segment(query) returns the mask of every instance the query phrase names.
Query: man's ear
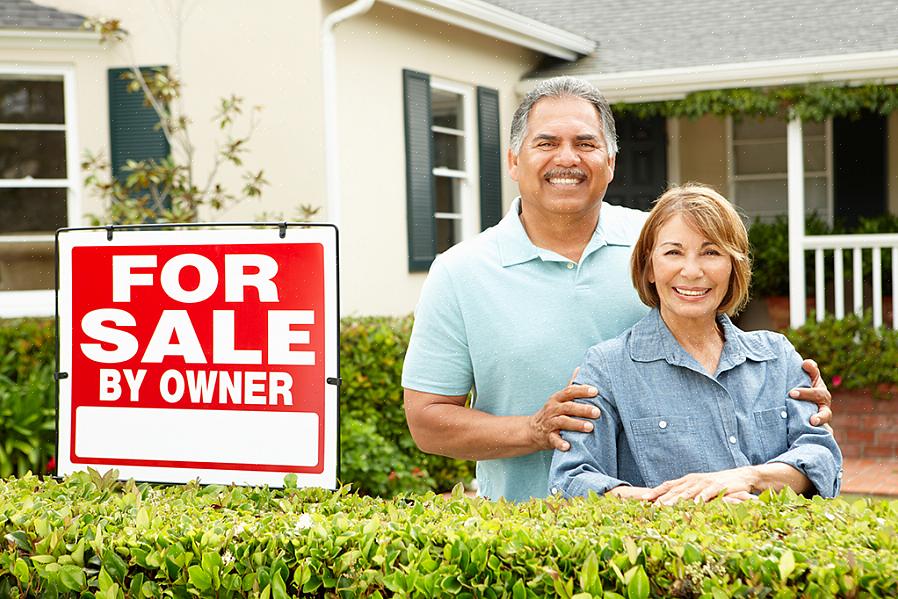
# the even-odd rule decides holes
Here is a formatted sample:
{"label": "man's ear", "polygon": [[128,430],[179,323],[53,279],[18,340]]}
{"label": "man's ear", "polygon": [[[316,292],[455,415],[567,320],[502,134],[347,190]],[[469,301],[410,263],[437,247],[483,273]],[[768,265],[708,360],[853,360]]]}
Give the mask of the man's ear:
{"label": "man's ear", "polygon": [[507,160],[508,172],[511,179],[517,182],[518,180],[517,174],[518,162],[518,156],[513,153],[513,152],[510,148],[507,152]]}
{"label": "man's ear", "polygon": [[608,180],[609,184],[613,180],[614,176],[614,172],[616,164],[616,159],[617,155],[616,154],[613,156],[609,156],[608,161],[610,175]]}

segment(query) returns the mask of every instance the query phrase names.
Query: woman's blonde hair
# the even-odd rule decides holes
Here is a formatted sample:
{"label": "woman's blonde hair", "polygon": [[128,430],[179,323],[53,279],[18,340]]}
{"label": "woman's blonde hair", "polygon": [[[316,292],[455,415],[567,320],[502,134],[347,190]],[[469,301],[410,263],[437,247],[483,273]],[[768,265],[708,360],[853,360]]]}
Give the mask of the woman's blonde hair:
{"label": "woman's blonde hair", "polygon": [[681,215],[687,223],[716,245],[731,258],[732,266],[728,289],[717,311],[732,316],[739,312],[748,301],[751,276],[751,266],[747,231],[739,215],[729,201],[713,189],[701,184],[689,183],[668,189],[655,203],[635,245],[631,260],[631,274],[632,280],[642,302],[651,307],[659,306],[660,300],[655,285],[649,281],[652,269],[652,254],[659,229],[675,215]]}

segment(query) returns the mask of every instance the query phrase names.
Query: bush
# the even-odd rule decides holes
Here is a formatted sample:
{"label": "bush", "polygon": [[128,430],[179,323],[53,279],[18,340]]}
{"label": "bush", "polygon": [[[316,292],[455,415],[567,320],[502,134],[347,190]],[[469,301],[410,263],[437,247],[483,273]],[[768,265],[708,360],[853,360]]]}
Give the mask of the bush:
{"label": "bush", "polygon": [[[751,291],[753,297],[789,296],[789,286],[788,223],[786,217],[780,216],[772,223],[754,221],[749,230],[749,239],[751,248],[753,271]],[[898,232],[898,216],[888,215],[872,218],[860,218],[858,226],[846,227],[838,223],[831,227],[821,219],[812,215],[806,219],[806,233],[810,235],[843,234],[855,233],[860,234],[887,233]],[[884,284],[887,289],[891,265],[891,255],[887,252],[883,257]],[[865,253],[863,260],[863,272],[865,277],[869,277],[872,271],[872,261],[869,253]],[[827,287],[832,287],[832,270],[826,270]],[[847,275],[851,268],[849,256],[845,262]],[[814,266],[812,260],[806,265],[810,274],[813,270]],[[808,296],[812,295],[814,291],[812,283],[807,288]],[[826,258],[831,260],[832,252],[825,252]],[[812,282],[814,278],[810,276],[808,280]]]}
{"label": "bush", "polygon": [[786,335],[801,355],[817,361],[823,373],[828,379],[828,387],[832,390],[839,388],[846,389],[866,389],[877,390],[890,385],[898,385],[898,331],[883,327],[879,329],[873,328],[871,315],[868,311],[863,318],[851,313],[842,320],[837,320],[831,316],[818,323],[812,315],[802,327],[785,331]]}
{"label": "bush", "polygon": [[[417,450],[407,428],[402,403],[401,371],[412,323],[409,318],[347,318],[342,321],[341,334],[341,480],[364,494],[389,496],[402,492],[419,492],[450,489],[459,481],[469,482],[473,477],[472,463],[424,454]],[[55,344],[52,321],[0,321],[0,476],[21,475],[28,471],[45,473],[48,460],[55,450],[55,386],[52,376],[55,359]]]}
{"label": "bush", "polygon": [[386,500],[315,489],[273,491],[269,489],[189,485],[168,487],[115,483],[112,476],[80,473],[60,483],[30,477],[0,482],[0,533],[7,541],[0,555],[0,597],[43,596],[100,597],[285,597],[299,595],[323,597],[578,597],[785,597],[895,597],[898,593],[898,503],[800,498],[790,491],[763,494],[758,501],[739,505],[686,503],[668,507],[603,497],[570,500],[534,500],[521,504],[464,498],[459,491],[450,500],[431,494]]}

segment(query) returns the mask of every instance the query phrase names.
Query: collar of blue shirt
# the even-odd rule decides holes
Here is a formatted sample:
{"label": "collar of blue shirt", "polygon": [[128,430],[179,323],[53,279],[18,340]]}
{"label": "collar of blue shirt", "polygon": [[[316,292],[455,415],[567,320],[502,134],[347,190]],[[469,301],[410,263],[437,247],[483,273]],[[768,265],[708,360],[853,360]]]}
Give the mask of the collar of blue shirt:
{"label": "collar of blue shirt", "polygon": [[[666,360],[669,364],[688,368],[704,374],[704,371],[695,359],[685,351],[670,331],[660,315],[657,307],[632,327],[627,345],[632,360],[643,362]],[[735,326],[726,314],[719,314],[717,319],[724,333],[724,348],[718,368],[718,373],[731,369],[749,359],[756,361],[776,360],[777,355],[765,338],[743,332]]]}
{"label": "collar of blue shirt", "polygon": [[[557,261],[566,262],[570,260],[554,252],[535,246],[527,235],[520,218],[520,196],[513,201],[508,212],[496,226],[496,232],[501,263],[504,268],[539,258],[545,261]],[[635,239],[627,226],[616,226],[616,207],[604,203],[596,229],[582,256],[581,261],[593,252],[606,245],[632,246]]]}

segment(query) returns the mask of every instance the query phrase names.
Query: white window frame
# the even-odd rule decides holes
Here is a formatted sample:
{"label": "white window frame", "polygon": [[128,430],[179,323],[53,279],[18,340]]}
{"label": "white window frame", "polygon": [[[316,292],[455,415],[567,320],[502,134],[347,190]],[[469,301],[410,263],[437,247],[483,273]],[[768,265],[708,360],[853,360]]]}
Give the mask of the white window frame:
{"label": "white window frame", "polygon": [[[734,205],[739,206],[738,195],[736,191],[737,182],[744,181],[781,180],[786,184],[788,177],[788,169],[778,173],[772,173],[745,175],[737,175],[735,171],[735,146],[756,143],[787,142],[785,127],[782,138],[766,138],[759,141],[749,140],[735,141],[734,136],[733,117],[729,115],[725,117],[726,153],[727,173],[729,197]],[[805,178],[825,178],[826,184],[826,213],[823,219],[831,226],[834,218],[833,161],[833,146],[832,119],[828,118],[824,123],[824,132],[823,136],[825,167],[824,171],[804,171]],[[764,216],[787,215],[787,210],[780,212],[769,212],[754,216]],[[819,140],[820,136],[803,134],[803,142],[810,140]]]}
{"label": "white window frame", "polygon": [[[0,125],[3,130],[61,130],[65,131],[66,155],[66,178],[62,179],[0,179],[0,188],[67,188],[67,226],[77,226],[81,224],[82,194],[80,171],[75,75],[75,67],[66,65],[24,65],[0,63],[0,78],[11,79],[17,77],[40,76],[61,78],[63,83],[64,124],[34,125]],[[36,316],[51,316],[55,314],[55,289],[41,290],[0,291],[0,318],[12,318]],[[54,243],[56,237],[52,234],[0,234],[0,246],[18,243]]]}
{"label": "white window frame", "polygon": [[459,213],[434,212],[434,219],[461,220],[461,237],[456,243],[469,239],[477,235],[479,231],[479,213],[477,199],[478,182],[476,165],[479,158],[477,154],[477,130],[476,126],[477,112],[474,86],[431,76],[430,88],[462,96],[463,120],[461,129],[451,129],[431,124],[431,132],[463,136],[464,170],[458,170],[435,166],[432,171],[433,176],[456,179],[459,183]]}

